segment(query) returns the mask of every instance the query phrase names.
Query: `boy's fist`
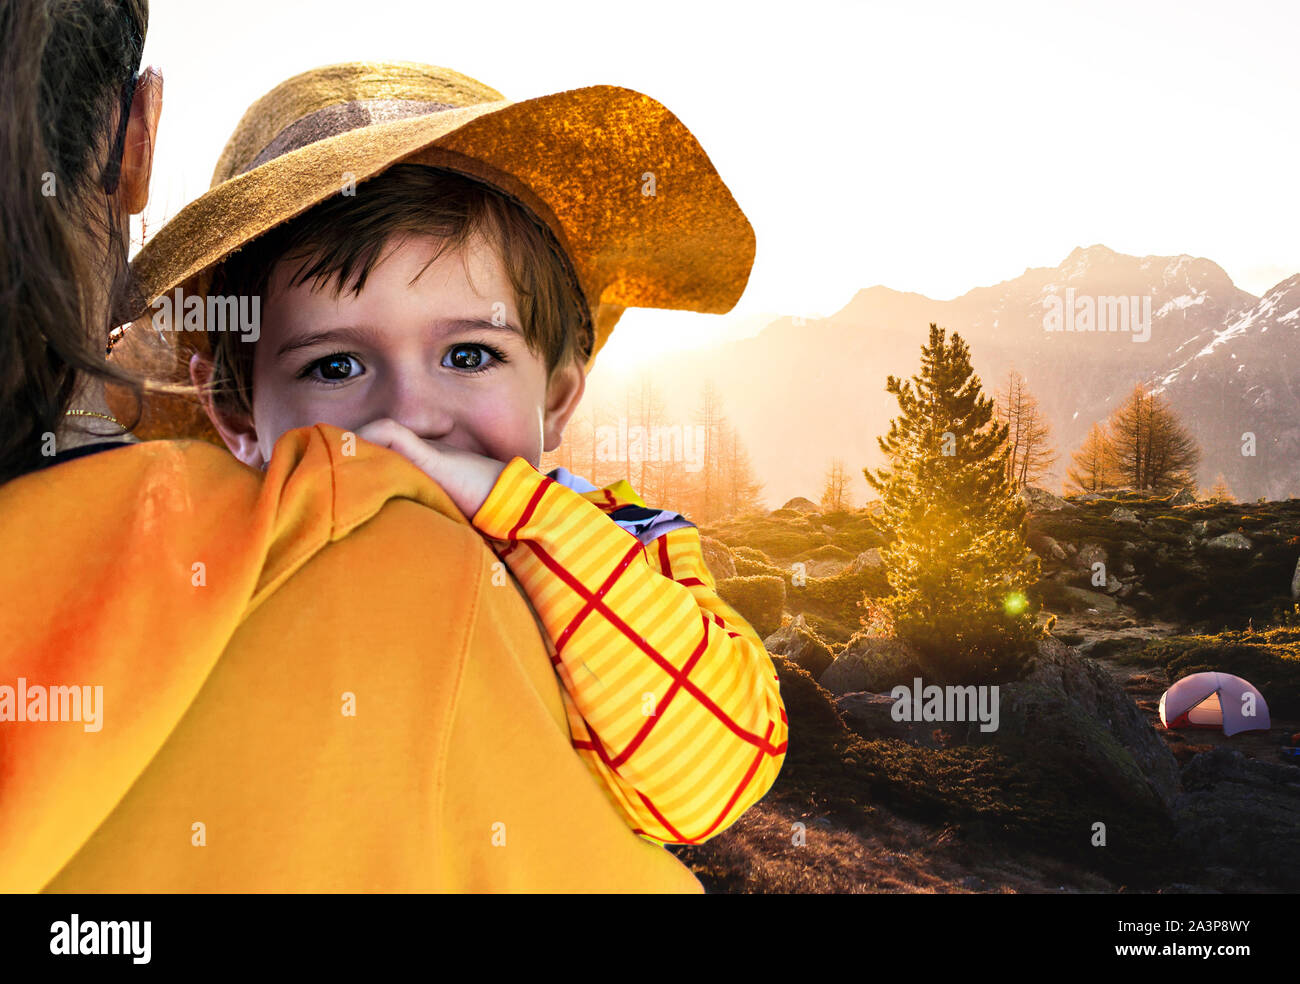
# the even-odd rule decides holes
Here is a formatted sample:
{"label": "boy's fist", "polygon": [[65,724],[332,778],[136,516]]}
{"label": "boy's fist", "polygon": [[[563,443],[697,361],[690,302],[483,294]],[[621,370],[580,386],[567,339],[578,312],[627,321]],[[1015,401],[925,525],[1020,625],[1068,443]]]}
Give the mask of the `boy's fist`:
{"label": "boy's fist", "polygon": [[472,520],[493,488],[507,464],[472,452],[449,447],[442,442],[422,439],[407,427],[389,418],[382,418],[356,429],[357,436],[374,444],[388,448],[404,456],[438,483],[467,518]]}

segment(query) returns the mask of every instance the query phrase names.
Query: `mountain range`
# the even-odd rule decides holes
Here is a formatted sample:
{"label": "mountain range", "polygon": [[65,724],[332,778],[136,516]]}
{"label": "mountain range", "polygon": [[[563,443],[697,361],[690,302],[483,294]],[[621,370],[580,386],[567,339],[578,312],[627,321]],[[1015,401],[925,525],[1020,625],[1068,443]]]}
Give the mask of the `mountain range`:
{"label": "mountain range", "polygon": [[1029,268],[1019,277],[944,301],[879,286],[859,290],[843,308],[826,318],[778,317],[752,337],[668,356],[661,365],[645,364],[672,407],[694,409],[705,380],[712,378],[728,419],[738,428],[771,508],[799,494],[816,500],[831,458],[844,459],[858,504],[871,496],[860,469],[885,463],[875,438],[886,433],[898,404],[884,389],[888,374],[909,378],[917,372],[931,321],[960,334],[970,345],[973,367],[990,397],[1004,384],[1009,369],[1019,370],[1048,419],[1057,462],[1039,484],[1056,492],[1091,424],[1106,419],[1140,381],[1163,393],[1202,449],[1198,483],[1208,488],[1220,472],[1239,499],[1300,497],[1300,273],[1257,297],[1237,287],[1221,267],[1205,258],[1124,255],[1096,245],[1073,250],[1057,268]]}

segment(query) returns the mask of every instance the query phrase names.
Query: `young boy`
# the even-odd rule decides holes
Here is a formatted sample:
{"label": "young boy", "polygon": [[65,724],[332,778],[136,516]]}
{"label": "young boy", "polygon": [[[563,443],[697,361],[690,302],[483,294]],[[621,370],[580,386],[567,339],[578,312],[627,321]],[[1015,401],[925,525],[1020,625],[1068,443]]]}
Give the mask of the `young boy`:
{"label": "young boy", "polygon": [[397,450],[432,477],[488,541],[532,603],[561,683],[574,746],[634,831],[654,843],[698,843],[723,831],[770,788],[784,759],[787,727],[774,668],[757,634],[716,592],[694,525],[676,513],[648,509],[625,481],[600,490],[561,469],[539,474],[540,454],[555,449],[582,394],[594,347],[591,313],[546,225],[510,195],[451,169],[399,163],[232,250],[213,270],[207,297],[261,299],[256,332],[207,331],[210,355],[194,354],[190,369],[212,423],[232,452],[251,467],[266,467],[281,434],[318,423],[336,426],[343,446],[353,436]]}

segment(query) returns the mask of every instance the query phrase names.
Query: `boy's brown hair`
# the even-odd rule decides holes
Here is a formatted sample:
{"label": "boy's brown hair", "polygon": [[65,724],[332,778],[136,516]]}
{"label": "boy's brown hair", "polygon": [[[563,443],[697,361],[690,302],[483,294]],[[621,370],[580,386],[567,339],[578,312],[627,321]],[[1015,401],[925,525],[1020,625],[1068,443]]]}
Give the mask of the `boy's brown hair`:
{"label": "boy's brown hair", "polygon": [[[546,361],[549,383],[559,369],[574,363],[585,366],[595,341],[588,308],[566,258],[550,230],[526,208],[492,187],[460,173],[436,167],[400,164],[355,187],[355,194],[336,195],[245,246],[214,269],[208,295],[238,297],[264,297],[277,263],[298,260],[290,285],[313,281],[316,290],[332,282],[336,297],[346,288],[359,295],[371,270],[385,254],[389,241],[411,235],[429,235],[443,239],[429,264],[448,250],[460,250],[477,232],[498,249],[515,292],[523,333],[529,349]],[[208,387],[216,407],[225,412],[251,416],[254,348],[237,331],[207,331],[214,365]]]}

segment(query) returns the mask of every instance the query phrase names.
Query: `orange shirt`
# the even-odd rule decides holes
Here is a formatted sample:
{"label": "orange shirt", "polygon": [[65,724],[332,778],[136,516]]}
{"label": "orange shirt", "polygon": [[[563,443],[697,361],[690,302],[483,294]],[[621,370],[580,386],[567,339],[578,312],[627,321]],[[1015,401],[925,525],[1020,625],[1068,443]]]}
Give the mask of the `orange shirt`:
{"label": "orange shirt", "polygon": [[[0,485],[0,589],[0,687],[62,689],[58,720],[0,720],[0,892],[480,892],[521,891],[702,892],[698,879],[670,853],[636,834],[573,749],[561,687],[528,603],[518,589],[494,584],[499,560],[439,486],[399,455],[358,440],[349,456],[339,429],[321,425],[284,434],[264,475],[204,442],[161,441],[102,451]],[[102,688],[97,730],[69,716],[72,688]]]}

